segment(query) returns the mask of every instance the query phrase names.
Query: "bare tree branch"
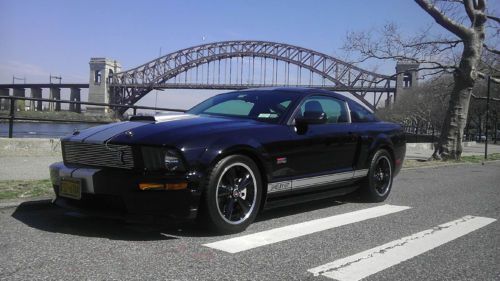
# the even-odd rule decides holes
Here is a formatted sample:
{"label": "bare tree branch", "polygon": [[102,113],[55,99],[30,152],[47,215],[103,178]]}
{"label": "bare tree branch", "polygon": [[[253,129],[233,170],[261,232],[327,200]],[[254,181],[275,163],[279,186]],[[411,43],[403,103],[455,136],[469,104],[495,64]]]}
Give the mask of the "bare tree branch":
{"label": "bare tree branch", "polygon": [[500,24],[500,18],[495,16],[490,15],[486,15],[487,18],[496,22]]}
{"label": "bare tree branch", "polygon": [[466,12],[472,24],[475,20],[474,5],[474,0],[465,0],[463,4],[464,4]]}
{"label": "bare tree branch", "polygon": [[498,50],[491,48],[485,44],[483,44],[484,49],[494,54],[499,55],[500,55],[500,50]]}
{"label": "bare tree branch", "polygon": [[[477,96],[475,94],[471,94],[471,96],[475,99],[483,100],[487,100],[488,99],[487,97]],[[500,103],[500,99],[498,98],[494,98],[490,97],[490,100],[493,101],[499,101]]]}
{"label": "bare tree branch", "polygon": [[[500,84],[500,77],[498,77],[490,76],[491,81],[497,84]],[[487,79],[488,75],[484,73],[477,71],[478,77],[485,79]]]}
{"label": "bare tree branch", "polygon": [[470,32],[469,29],[457,23],[439,11],[434,5],[430,3],[426,0],[415,0],[416,3],[425,11],[434,18],[437,23],[457,36],[462,39],[469,36]]}

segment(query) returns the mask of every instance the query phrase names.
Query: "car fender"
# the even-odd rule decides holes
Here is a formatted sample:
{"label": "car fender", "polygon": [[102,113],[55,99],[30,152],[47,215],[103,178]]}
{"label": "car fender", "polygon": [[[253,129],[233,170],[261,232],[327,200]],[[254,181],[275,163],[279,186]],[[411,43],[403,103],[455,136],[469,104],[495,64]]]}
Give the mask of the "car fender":
{"label": "car fender", "polygon": [[209,145],[200,156],[198,162],[206,168],[211,169],[218,161],[226,156],[239,153],[250,157],[254,160],[261,170],[261,175],[266,182],[270,173],[271,168],[268,163],[270,164],[269,155],[260,142],[253,138],[247,138],[240,136],[231,136],[227,137],[221,138]]}
{"label": "car fender", "polygon": [[373,156],[379,149],[383,148],[387,149],[394,159],[393,150],[394,145],[393,143],[390,136],[384,133],[380,133],[374,138],[373,142],[369,145],[368,152],[369,157],[366,160],[365,167],[369,167],[371,161]]}

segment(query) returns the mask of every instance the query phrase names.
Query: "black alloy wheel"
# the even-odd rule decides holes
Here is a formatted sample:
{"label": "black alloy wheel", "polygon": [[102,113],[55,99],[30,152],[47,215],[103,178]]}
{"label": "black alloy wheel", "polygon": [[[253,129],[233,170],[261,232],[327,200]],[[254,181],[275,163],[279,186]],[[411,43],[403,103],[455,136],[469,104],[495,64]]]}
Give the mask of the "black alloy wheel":
{"label": "black alloy wheel", "polygon": [[367,201],[374,202],[381,202],[385,200],[388,196],[390,192],[392,187],[393,177],[393,165],[392,158],[388,151],[383,149],[377,151],[374,155],[370,164],[370,167],[367,178],[362,182],[362,186],[361,190],[363,195]]}
{"label": "black alloy wheel", "polygon": [[208,185],[205,190],[201,217],[206,225],[210,228],[218,232],[227,233],[232,233],[244,230],[255,218],[259,209],[262,195],[261,176],[257,166],[250,158],[242,155],[231,155],[221,160],[216,164],[211,173]]}

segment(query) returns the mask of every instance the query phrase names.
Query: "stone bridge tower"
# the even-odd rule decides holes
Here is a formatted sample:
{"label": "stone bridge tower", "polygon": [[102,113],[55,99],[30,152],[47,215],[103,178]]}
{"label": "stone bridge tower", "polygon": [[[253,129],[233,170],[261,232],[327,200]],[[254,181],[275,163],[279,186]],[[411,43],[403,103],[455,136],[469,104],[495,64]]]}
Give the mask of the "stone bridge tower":
{"label": "stone bridge tower", "polygon": [[397,62],[396,67],[397,78],[396,83],[396,92],[394,98],[395,102],[397,95],[402,93],[406,90],[410,88],[418,86],[418,73],[419,63],[410,61],[401,60]]}
{"label": "stone bridge tower", "polygon": [[[102,103],[110,103],[109,86],[112,77],[114,73],[120,72],[121,68],[120,63],[115,60],[107,58],[91,58],[89,63],[90,67],[89,88],[89,102]],[[86,111],[90,114],[101,115],[105,115],[111,112],[109,107],[88,106]]]}

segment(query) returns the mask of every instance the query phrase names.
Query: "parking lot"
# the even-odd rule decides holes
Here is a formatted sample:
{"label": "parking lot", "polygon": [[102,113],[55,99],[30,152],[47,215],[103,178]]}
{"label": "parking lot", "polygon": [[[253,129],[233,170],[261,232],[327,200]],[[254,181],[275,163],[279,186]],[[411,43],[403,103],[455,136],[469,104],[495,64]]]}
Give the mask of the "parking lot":
{"label": "parking lot", "polygon": [[352,280],[369,280],[500,280],[500,223],[500,161],[483,164],[474,164],[403,170],[394,182],[393,190],[387,201],[379,204],[362,203],[355,197],[329,199],[265,211],[245,232],[233,235],[219,236],[204,232],[191,223],[172,223],[167,225],[135,224],[99,218],[87,217],[60,209],[49,204],[22,204],[17,207],[0,209],[0,280],[46,280],[63,279],[86,280]]}

